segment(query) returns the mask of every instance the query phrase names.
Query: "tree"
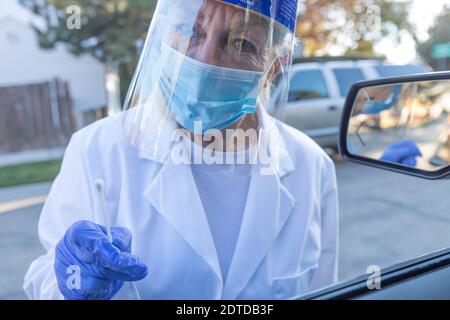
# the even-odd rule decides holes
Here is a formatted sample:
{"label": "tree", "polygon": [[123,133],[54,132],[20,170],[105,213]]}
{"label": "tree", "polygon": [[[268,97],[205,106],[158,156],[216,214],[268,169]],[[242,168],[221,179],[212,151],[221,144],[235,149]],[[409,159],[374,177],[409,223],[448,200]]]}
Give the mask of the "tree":
{"label": "tree", "polygon": [[[428,40],[425,41],[418,44],[418,48],[419,52],[424,59],[428,63],[432,66],[436,68],[437,66],[437,61],[432,59],[431,55],[432,49],[436,44],[450,43],[450,34],[449,30],[450,22],[450,6],[447,6],[439,16],[437,17],[433,26],[432,25],[428,31],[430,36]],[[447,61],[447,70],[448,68],[448,58]]]}
{"label": "tree", "polygon": [[414,37],[413,27],[408,20],[408,12],[411,2],[395,2],[383,0],[304,0],[300,2],[301,10],[296,29],[297,36],[302,40],[305,56],[309,56],[326,54],[333,45],[339,46],[343,52],[349,55],[374,55],[373,48],[374,43],[389,34],[399,41],[400,37],[400,31],[405,31]]}
{"label": "tree", "polygon": [[[64,43],[71,52],[75,54],[89,53],[100,61],[118,70],[121,80],[121,95],[123,99],[135,68],[140,50],[144,41],[156,4],[156,0],[27,0],[20,0],[21,4],[28,8],[44,19],[46,26],[44,30],[34,27],[41,47],[46,48],[53,48],[56,43]],[[80,25],[74,28],[67,27],[70,17],[77,14],[80,9]]]}
{"label": "tree", "polygon": [[[45,48],[52,48],[57,43],[64,43],[73,54],[88,53],[118,70],[121,81],[121,95],[123,100],[130,81],[156,5],[157,0],[18,0],[25,6],[44,19],[47,26],[44,31],[35,27],[40,45]],[[396,34],[400,30],[413,30],[407,19],[409,2],[400,3],[380,0],[299,0],[302,10],[296,28],[296,32],[303,42],[304,51],[307,56],[325,54],[330,46],[337,45],[350,55],[373,55],[373,42],[387,34]],[[80,9],[80,28],[68,28],[67,21],[73,13],[74,6]]]}

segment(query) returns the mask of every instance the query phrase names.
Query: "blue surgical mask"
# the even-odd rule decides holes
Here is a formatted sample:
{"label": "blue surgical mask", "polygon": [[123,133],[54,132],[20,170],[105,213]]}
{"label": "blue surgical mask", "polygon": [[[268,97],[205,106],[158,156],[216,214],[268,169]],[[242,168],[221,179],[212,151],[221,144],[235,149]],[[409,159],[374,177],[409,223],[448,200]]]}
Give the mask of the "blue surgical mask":
{"label": "blue surgical mask", "polygon": [[160,86],[163,97],[171,114],[179,124],[194,133],[194,122],[202,122],[202,132],[212,129],[223,129],[230,126],[244,116],[255,112],[257,99],[260,92],[260,84],[264,73],[219,67],[200,62],[184,55],[165,44],[162,54],[167,56],[161,71]]}
{"label": "blue surgical mask", "polygon": [[378,114],[383,111],[387,110],[393,107],[398,101],[401,91],[402,86],[400,85],[396,85],[393,89],[392,93],[388,100],[385,102],[378,101],[373,99],[370,99],[366,91],[364,91],[365,96],[366,94],[366,99],[364,107],[362,113],[365,114],[370,114],[374,115]]}

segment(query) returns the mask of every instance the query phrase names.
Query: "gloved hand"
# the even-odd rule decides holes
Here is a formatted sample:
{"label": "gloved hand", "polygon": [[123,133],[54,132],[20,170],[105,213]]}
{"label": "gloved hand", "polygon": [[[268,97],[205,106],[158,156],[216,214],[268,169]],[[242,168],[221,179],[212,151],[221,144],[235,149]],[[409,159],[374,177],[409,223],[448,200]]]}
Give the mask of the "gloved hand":
{"label": "gloved hand", "polygon": [[417,163],[416,158],[422,155],[416,144],[410,140],[404,140],[399,142],[391,144],[385,151],[380,159],[380,160],[389,162],[393,162],[401,164],[408,166],[415,167]]}
{"label": "gloved hand", "polygon": [[[113,243],[108,242],[106,228],[89,221],[78,221],[70,227],[55,248],[55,260],[54,267],[59,289],[66,299],[111,299],[121,288],[125,281],[136,281],[145,278],[148,272],[147,267],[140,258],[131,254],[131,234],[127,229],[118,227],[111,228]],[[78,275],[72,274],[74,270],[79,271],[79,281],[71,281]]]}

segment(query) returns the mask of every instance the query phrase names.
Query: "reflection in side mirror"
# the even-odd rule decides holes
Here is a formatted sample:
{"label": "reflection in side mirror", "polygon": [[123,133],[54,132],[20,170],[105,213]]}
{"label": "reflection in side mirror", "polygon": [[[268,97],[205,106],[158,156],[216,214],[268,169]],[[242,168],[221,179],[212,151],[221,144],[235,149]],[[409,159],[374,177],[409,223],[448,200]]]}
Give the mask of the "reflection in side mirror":
{"label": "reflection in side mirror", "polygon": [[342,122],[340,142],[341,151],[347,159],[365,163],[392,170],[418,175],[429,178],[438,178],[447,175],[450,169],[450,72],[428,74],[358,83],[354,85],[348,96]]}

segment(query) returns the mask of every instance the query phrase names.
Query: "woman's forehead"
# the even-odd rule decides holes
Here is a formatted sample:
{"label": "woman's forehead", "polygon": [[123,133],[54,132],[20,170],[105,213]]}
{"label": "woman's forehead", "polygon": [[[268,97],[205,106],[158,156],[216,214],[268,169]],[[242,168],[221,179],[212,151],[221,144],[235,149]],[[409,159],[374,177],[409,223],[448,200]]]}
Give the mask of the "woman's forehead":
{"label": "woman's forehead", "polygon": [[268,29],[270,25],[266,18],[259,15],[251,11],[242,9],[242,8],[227,4],[218,0],[203,0],[202,4],[199,9],[195,18],[195,23],[206,24],[213,23],[221,23],[224,29],[237,28],[251,28],[257,27],[266,30]]}

